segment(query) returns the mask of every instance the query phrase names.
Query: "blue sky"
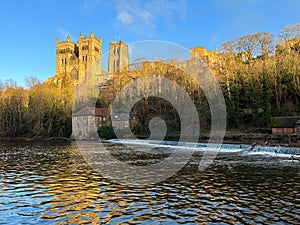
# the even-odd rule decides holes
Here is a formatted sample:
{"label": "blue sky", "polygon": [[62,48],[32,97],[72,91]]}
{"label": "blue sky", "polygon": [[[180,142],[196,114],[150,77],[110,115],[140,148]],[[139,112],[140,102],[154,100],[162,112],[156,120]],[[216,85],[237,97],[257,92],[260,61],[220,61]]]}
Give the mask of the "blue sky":
{"label": "blue sky", "polygon": [[120,0],[116,1],[100,0],[25,0],[7,0],[1,2],[0,13],[0,22],[1,36],[0,47],[1,51],[0,58],[0,80],[13,79],[17,81],[19,85],[24,85],[24,78],[30,76],[35,76],[43,81],[55,74],[55,50],[56,38],[65,39],[69,33],[73,41],[77,41],[81,31],[84,36],[90,35],[90,31],[94,31],[96,36],[103,36],[103,54],[108,50],[109,42],[121,39],[127,43],[144,40],[160,40],[173,42],[187,48],[191,48],[200,45],[212,50],[220,47],[222,43],[249,33],[270,32],[276,35],[281,28],[289,24],[295,24],[300,22],[300,0],[213,0],[209,1],[193,0],[176,0],[172,1],[162,0]]}

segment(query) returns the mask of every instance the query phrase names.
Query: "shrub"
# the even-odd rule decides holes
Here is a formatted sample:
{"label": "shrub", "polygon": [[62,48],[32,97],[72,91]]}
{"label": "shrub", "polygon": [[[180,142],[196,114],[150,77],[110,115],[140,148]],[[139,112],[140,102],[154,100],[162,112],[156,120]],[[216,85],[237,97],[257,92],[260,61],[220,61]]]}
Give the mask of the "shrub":
{"label": "shrub", "polygon": [[103,126],[98,128],[98,133],[100,138],[104,138],[109,139],[114,138],[116,137],[112,126]]}

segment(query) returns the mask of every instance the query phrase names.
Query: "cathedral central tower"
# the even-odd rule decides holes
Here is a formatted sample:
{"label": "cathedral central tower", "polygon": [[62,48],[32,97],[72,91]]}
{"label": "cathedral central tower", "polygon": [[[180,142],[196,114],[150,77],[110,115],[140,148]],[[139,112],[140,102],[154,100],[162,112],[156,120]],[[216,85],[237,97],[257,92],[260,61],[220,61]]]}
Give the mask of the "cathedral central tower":
{"label": "cathedral central tower", "polygon": [[129,62],[128,45],[121,41],[116,41],[118,42],[110,42],[109,57],[108,68],[108,72],[111,73],[122,72],[127,71],[129,70],[128,65],[129,67]]}

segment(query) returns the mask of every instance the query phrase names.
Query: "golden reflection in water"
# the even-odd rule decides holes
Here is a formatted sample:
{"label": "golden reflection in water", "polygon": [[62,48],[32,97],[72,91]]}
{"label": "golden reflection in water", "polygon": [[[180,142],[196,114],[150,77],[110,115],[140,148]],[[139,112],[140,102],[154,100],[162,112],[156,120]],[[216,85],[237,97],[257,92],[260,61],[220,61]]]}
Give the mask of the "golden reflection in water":
{"label": "golden reflection in water", "polygon": [[[103,202],[107,201],[106,197],[99,190],[99,183],[95,180],[99,179],[92,173],[91,169],[77,160],[70,160],[81,155],[77,148],[71,147],[73,148],[67,148],[65,154],[69,154],[70,157],[68,161],[62,165],[53,164],[49,169],[51,169],[53,176],[43,184],[49,188],[48,193],[54,197],[49,203],[50,207],[48,211],[42,214],[43,218],[59,220],[55,224],[65,224],[66,222],[69,224],[87,224],[85,223],[97,224],[100,222],[109,221],[110,217],[108,213],[107,218],[102,218],[97,214],[103,210],[101,206]],[[112,216],[114,213],[114,209],[110,209]]]}
{"label": "golden reflection in water", "polygon": [[[145,188],[138,190],[138,194],[133,190],[125,186],[111,183],[99,175],[88,166],[82,158],[78,149],[73,146],[63,152],[68,155],[66,161],[61,164],[48,164],[49,169],[53,175],[42,183],[50,190],[46,192],[54,197],[49,203],[50,206],[47,212],[42,213],[42,218],[57,221],[56,224],[88,224],[110,223],[113,218],[124,216],[129,208],[133,206],[133,204],[138,205],[141,197],[146,201],[153,200],[151,196],[147,196]],[[135,224],[138,221],[136,217],[135,220],[130,219],[128,222]],[[150,218],[152,214],[143,215],[143,218]]]}
{"label": "golden reflection in water", "polygon": [[[143,188],[133,188],[116,184],[102,177],[92,170],[82,158],[77,148],[66,146],[38,146],[13,149],[9,151],[0,151],[2,159],[1,178],[3,183],[1,193],[0,222],[8,223],[18,221],[31,223],[62,224],[136,224],[142,221],[151,224],[153,220],[168,224],[177,223],[203,224],[205,222],[218,222],[250,224],[273,224],[280,223],[299,224],[299,215],[297,211],[299,191],[299,163],[279,164],[278,160],[269,165],[263,167],[252,163],[253,158],[242,158],[229,155],[226,160],[231,160],[231,169],[221,165],[210,168],[204,173],[198,173],[197,164],[188,166],[175,176],[159,184]],[[262,156],[260,160],[266,160]],[[284,169],[282,165],[287,165]]]}

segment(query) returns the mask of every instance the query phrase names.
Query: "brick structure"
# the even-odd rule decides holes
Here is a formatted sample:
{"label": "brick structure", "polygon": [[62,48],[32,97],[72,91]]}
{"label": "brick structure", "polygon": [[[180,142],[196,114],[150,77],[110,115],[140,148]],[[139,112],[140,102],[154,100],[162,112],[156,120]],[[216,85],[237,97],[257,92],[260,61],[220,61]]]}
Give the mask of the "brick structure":
{"label": "brick structure", "polygon": [[272,134],[279,135],[298,134],[300,133],[300,116],[289,116],[287,117],[272,117],[271,120],[272,130]]}

